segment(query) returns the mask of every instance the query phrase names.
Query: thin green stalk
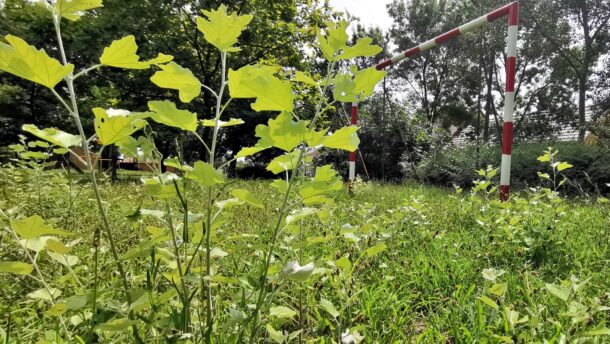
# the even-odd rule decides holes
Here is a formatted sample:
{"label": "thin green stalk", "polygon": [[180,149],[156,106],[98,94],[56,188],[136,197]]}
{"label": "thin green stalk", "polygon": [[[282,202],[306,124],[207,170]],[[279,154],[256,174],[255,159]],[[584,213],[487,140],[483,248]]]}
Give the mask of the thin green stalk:
{"label": "thin green stalk", "polygon": [[[284,218],[287,212],[289,198],[293,185],[295,184],[298,166],[301,164],[304,156],[302,150],[299,149],[299,155],[297,161],[293,167],[288,180],[288,186],[284,196],[279,216],[272,234],[271,241],[262,272],[260,280],[262,285],[257,301],[256,306],[251,316],[246,322],[238,338],[238,342],[242,341],[244,332],[247,327],[248,323],[252,322],[252,327],[249,342],[253,342],[258,333],[258,316],[265,299],[267,295],[265,291],[266,277],[268,269],[270,265],[271,258],[274,251],[279,231]],[[309,125],[309,131],[314,130],[315,124],[320,116],[328,107],[322,109],[322,105],[327,101],[325,96],[333,70],[336,62],[331,62],[327,69],[327,74],[324,88],[317,87],[320,93],[320,99],[316,107],[316,111],[312,120]]]}
{"label": "thin green stalk", "polygon": [[[132,304],[127,275],[119,256],[116,245],[104,207],[95,175],[89,150],[86,136],[80,119],[77,101],[73,83],[74,77],[72,73],[65,78],[68,89],[72,106],[68,107],[81,137],[83,150],[85,154],[85,158],[90,181],[91,181],[98,208],[110,246],[111,251],[118,269],[121,276],[124,292],[129,308]],[[53,19],[57,38],[62,61],[64,65],[68,65],[61,35],[60,20],[60,16],[54,12]],[[141,342],[136,326],[134,324],[134,334],[137,342]],[[130,319],[134,319],[133,312],[130,310],[128,315]],[[97,300],[93,300],[94,305]],[[98,246],[94,247],[97,251]],[[96,276],[99,272],[95,271]]]}

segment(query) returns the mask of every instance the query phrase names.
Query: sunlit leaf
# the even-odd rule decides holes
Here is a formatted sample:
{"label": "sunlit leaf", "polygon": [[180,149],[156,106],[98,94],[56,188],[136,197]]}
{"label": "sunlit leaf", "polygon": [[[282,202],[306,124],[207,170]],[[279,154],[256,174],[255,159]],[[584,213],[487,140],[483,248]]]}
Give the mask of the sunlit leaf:
{"label": "sunlit leaf", "polygon": [[250,106],[256,111],[285,111],[292,112],[294,105],[294,96],[292,92],[290,82],[278,78],[273,74],[278,71],[275,67],[255,65],[247,65],[235,71],[230,68],[228,74],[230,95],[234,98],[256,98],[256,101]]}
{"label": "sunlit leaf", "polygon": [[0,42],[0,70],[13,74],[22,78],[42,85],[52,89],[65,77],[73,71],[74,67],[72,64],[62,65],[59,61],[48,56],[44,50],[37,50],[35,47],[28,45],[23,39],[10,35],[4,36],[8,44]]}
{"label": "sunlit leaf", "polygon": [[263,208],[264,207],[261,201],[256,198],[251,192],[245,189],[235,189],[231,191],[232,195],[240,200],[245,202],[251,205],[259,208]]}
{"label": "sunlit leaf", "polygon": [[488,280],[495,283],[496,279],[504,274],[505,272],[504,270],[500,270],[493,268],[487,268],[482,270],[482,274],[484,279]]}
{"label": "sunlit leaf", "polygon": [[203,186],[211,186],[223,183],[224,179],[221,171],[216,170],[213,166],[205,162],[201,161],[197,161],[194,165],[193,169],[186,174],[186,178],[193,180],[197,182]]}
{"label": "sunlit leaf", "polygon": [[356,151],[360,142],[356,132],[359,128],[355,126],[347,126],[338,130],[329,136],[324,139],[323,144],[325,147],[344,150],[351,152]]}
{"label": "sunlit leaf", "polygon": [[570,289],[566,287],[560,285],[550,284],[548,283],[544,285],[548,292],[562,300],[562,301],[567,302],[568,299],[570,295]]}
{"label": "sunlit leaf", "polygon": [[45,311],[45,315],[50,316],[59,316],[64,314],[68,309],[67,305],[64,303],[57,303],[49,309]]}
{"label": "sunlit leaf", "polygon": [[102,0],[57,0],[55,4],[55,11],[61,16],[69,20],[74,21],[78,20],[83,15],[85,11],[96,8],[103,7]]}
{"label": "sunlit leaf", "polygon": [[507,283],[500,283],[496,284],[493,284],[492,287],[491,287],[486,290],[490,293],[500,297],[504,295],[507,289]]}
{"label": "sunlit leaf", "polygon": [[385,71],[378,71],[373,67],[363,69],[352,74],[350,73],[337,73],[333,82],[334,86],[333,93],[335,100],[343,102],[356,102],[361,101],[367,98],[372,94],[377,83],[382,80],[386,73]]}
{"label": "sunlit leaf", "polygon": [[[240,125],[245,123],[242,119],[238,119],[232,118],[228,121],[224,121],[220,120],[218,122],[218,126],[221,127]],[[206,127],[213,127],[216,125],[216,121],[207,119],[201,121],[202,125]]]}
{"label": "sunlit leaf", "polygon": [[12,273],[22,275],[27,275],[31,273],[33,269],[33,265],[21,262],[0,262],[0,273]]}
{"label": "sunlit leaf", "polygon": [[266,329],[270,339],[274,341],[275,343],[280,344],[285,343],[288,338],[288,336],[283,334],[282,331],[279,331],[274,329],[272,324],[266,324]]}
{"label": "sunlit leaf", "polygon": [[371,247],[366,250],[366,253],[368,257],[372,257],[384,251],[387,247],[385,243],[381,243],[377,245]]}
{"label": "sunlit leaf", "polygon": [[50,287],[49,290],[42,288],[29,293],[26,295],[28,298],[48,301],[52,301],[57,298],[62,294],[61,290],[60,290],[56,288]]}
{"label": "sunlit leaf", "polygon": [[267,170],[271,171],[272,173],[277,174],[286,171],[291,171],[296,165],[298,161],[298,153],[287,153],[283,155],[277,157],[272,160],[267,166]]}
{"label": "sunlit leaf", "polygon": [[290,308],[283,306],[274,306],[276,307],[271,307],[269,310],[269,314],[272,316],[277,318],[290,319],[296,316],[297,312]]}
{"label": "sunlit leaf", "polygon": [[573,167],[574,166],[566,162],[560,162],[556,167],[559,172]]}
{"label": "sunlit leaf", "polygon": [[49,251],[47,251],[47,254],[54,260],[65,266],[70,267],[71,267],[79,263],[79,261],[80,261],[78,257],[73,255],[61,254]]}
{"label": "sunlit leaf", "polygon": [[350,47],[345,47],[342,53],[336,59],[350,59],[356,57],[362,56],[367,57],[373,56],[381,52],[382,48],[376,45],[371,45],[372,41],[372,38],[367,37],[358,39],[355,45]]}
{"label": "sunlit leaf", "polygon": [[46,240],[45,247],[47,250],[60,254],[66,254],[70,252],[70,247],[65,246],[65,245],[57,240],[51,238],[51,239]]}
{"label": "sunlit leaf", "polygon": [[124,318],[120,318],[118,319],[114,319],[105,323],[99,324],[95,329],[104,332],[118,332],[123,331],[136,324],[137,324],[137,321]]}
{"label": "sunlit leaf", "polygon": [[151,119],[156,122],[188,131],[195,132],[197,128],[198,123],[196,114],[186,110],[181,110],[177,109],[175,104],[167,100],[165,101],[152,101],[148,102],[148,106],[151,112],[149,115]]}
{"label": "sunlit leaf", "polygon": [[201,83],[193,74],[190,70],[181,66],[174,62],[170,62],[159,66],[162,70],[155,73],[150,79],[153,83],[162,88],[173,89],[178,90],[179,94],[179,98],[182,102],[187,103],[201,94]]}
{"label": "sunlit leaf", "polygon": [[499,310],[499,308],[495,301],[494,301],[488,297],[483,295],[483,296],[478,297],[478,301],[479,300],[495,310]]}
{"label": "sunlit leaf", "polygon": [[301,71],[297,71],[295,74],[294,81],[303,83],[314,86],[317,86],[317,84],[315,80],[307,74]]}
{"label": "sunlit leaf", "polygon": [[109,47],[104,48],[103,54],[100,58],[100,64],[113,67],[128,69],[145,69],[149,68],[151,64],[160,64],[169,62],[173,60],[173,56],[160,54],[154,59],[147,61],[140,61],[140,58],[137,54],[138,46],[137,46],[134,35],[129,35],[117,40],[113,41]]}
{"label": "sunlit leaf", "polygon": [[31,124],[26,124],[22,126],[22,130],[30,133],[57,146],[67,148],[80,145],[82,141],[80,136],[69,134],[60,130],[54,128],[50,128],[40,129],[35,125]]}
{"label": "sunlit leaf", "polygon": [[265,139],[271,141],[273,146],[289,152],[300,144],[303,140],[307,131],[307,122],[303,121],[293,121],[289,112],[282,112],[274,119],[270,119],[268,122],[268,135]]}
{"label": "sunlit leaf", "polygon": [[320,306],[328,313],[334,318],[337,318],[340,314],[332,302],[324,298],[320,300]]}
{"label": "sunlit leaf", "polygon": [[226,5],[222,5],[216,10],[203,10],[202,12],[208,19],[197,17],[197,28],[203,33],[206,40],[217,48],[222,51],[237,51],[240,49],[232,47],[237,43],[238,38],[249,23],[253,19],[253,15],[238,15],[235,13],[228,13]]}
{"label": "sunlit leaf", "polygon": [[42,218],[38,215],[33,215],[29,217],[21,220],[15,220],[11,221],[11,227],[21,238],[26,239],[32,239],[40,237],[44,235],[72,236],[74,234],[62,230],[56,229],[46,224]]}
{"label": "sunlit leaf", "polygon": [[110,109],[106,110],[102,108],[94,108],[93,110],[95,118],[94,121],[94,125],[97,136],[103,145],[107,146],[116,143],[125,139],[135,132],[143,128],[148,123],[139,115],[133,114],[125,110]]}
{"label": "sunlit leaf", "polygon": [[285,278],[291,280],[299,282],[303,282],[308,280],[312,274],[314,269],[314,264],[311,262],[303,266],[299,265],[299,263],[295,261],[292,261],[287,263],[282,269],[282,272]]}

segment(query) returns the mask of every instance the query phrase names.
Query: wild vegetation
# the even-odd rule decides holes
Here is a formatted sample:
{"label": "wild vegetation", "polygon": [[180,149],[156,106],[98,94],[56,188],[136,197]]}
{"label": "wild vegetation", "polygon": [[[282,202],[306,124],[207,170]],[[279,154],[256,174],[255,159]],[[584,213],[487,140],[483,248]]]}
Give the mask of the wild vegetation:
{"label": "wild vegetation", "polygon": [[[15,158],[0,170],[0,284],[5,292],[1,298],[0,341],[7,343],[207,343],[312,342],[316,343],[419,342],[602,343],[610,334],[607,323],[610,309],[610,242],[606,240],[610,223],[608,200],[599,194],[568,201],[557,192],[572,181],[568,172],[575,167],[551,147],[540,153],[537,185],[505,202],[497,201],[496,170],[491,165],[477,171],[479,178],[468,193],[456,185],[452,192],[413,185],[394,187],[358,182],[355,195],[348,196],[341,177],[330,164],[313,163],[321,154],[356,151],[359,143],[356,126],[338,126],[329,115],[341,103],[361,102],[370,97],[387,72],[359,66],[356,59],[373,57],[384,50],[367,37],[348,38],[349,18],[326,22],[323,30],[305,31],[322,55],[324,68],[314,73],[260,59],[236,66],[231,60],[241,52],[240,39],[259,15],[233,11],[224,5],[187,15],[204,41],[215,50],[214,78],[200,79],[172,55],[154,51],[141,58],[135,35],[124,35],[102,49],[92,65],[79,65],[65,43],[66,29],[89,24],[80,18],[102,6],[101,0],[61,0],[39,4],[51,20],[56,46],[45,52],[11,33],[0,44],[0,70],[42,87],[62,107],[61,116],[72,123],[75,133],[24,123],[19,143],[8,146]],[[150,83],[163,90],[164,97],[150,98],[133,110],[89,105],[79,93],[83,80],[106,73],[147,74]],[[256,140],[251,145],[224,147],[226,130],[246,124],[242,118],[235,118],[232,103],[248,99],[252,111],[272,116],[253,130]],[[149,172],[123,176],[114,182],[95,167],[102,152],[114,149],[147,165]],[[246,181],[230,178],[226,172],[235,161],[255,160],[264,151],[275,156],[262,164],[275,178],[271,181]],[[57,169],[57,159],[77,159],[83,175]],[[185,148],[187,138],[198,142],[198,155]],[[188,105],[200,98],[206,99],[201,113]],[[195,38],[193,51],[204,61]],[[157,143],[171,140],[173,144],[161,148]]]}

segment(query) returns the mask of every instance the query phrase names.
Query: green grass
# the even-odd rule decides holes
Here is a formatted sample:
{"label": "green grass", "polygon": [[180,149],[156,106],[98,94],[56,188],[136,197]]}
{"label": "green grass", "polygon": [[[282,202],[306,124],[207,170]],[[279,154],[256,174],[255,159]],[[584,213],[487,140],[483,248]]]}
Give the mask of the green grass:
{"label": "green grass", "polygon": [[[559,342],[563,335],[570,343],[586,337],[601,343],[610,342],[610,336],[592,336],[609,325],[610,286],[610,205],[602,200],[588,199],[567,200],[542,191],[523,194],[505,204],[480,196],[411,184],[396,186],[359,183],[353,198],[344,192],[337,195],[334,205],[323,207],[316,217],[309,217],[299,226],[290,226],[282,233],[271,270],[277,270],[287,261],[314,262],[318,271],[308,282],[279,284],[273,305],[302,310],[303,318],[279,319],[265,314],[262,321],[287,332],[303,329],[302,342],[324,343],[339,342],[345,330],[358,331],[366,343],[400,343],[409,342],[440,343]],[[11,171],[4,169],[0,175],[0,209],[14,218],[38,214],[58,227],[78,234],[79,241],[72,253],[82,258],[74,270],[88,291],[93,288],[90,245],[95,228],[100,222],[90,188],[78,175],[68,179],[61,174],[47,173],[42,180],[22,170]],[[281,198],[266,181],[233,181],[263,200],[264,209],[245,207],[233,213],[215,233],[212,245],[228,253],[227,257],[215,259],[218,274],[227,278],[214,287],[220,303],[215,306],[221,320],[217,327],[226,326],[230,307],[247,312],[247,303],[242,300],[245,281],[255,274],[257,257],[263,253]],[[49,302],[30,299],[25,295],[41,287],[32,278],[0,273],[0,340],[9,331],[10,343],[32,343],[61,332],[56,318],[44,314]],[[137,179],[112,184],[107,180],[102,184],[103,198],[108,204],[111,224],[123,255],[148,236],[146,226],[161,226],[159,219],[149,216],[126,218],[138,209],[163,209],[160,205],[144,194]],[[101,312],[93,319],[100,324],[112,316],[122,307],[117,304],[119,282],[106,242],[102,240]],[[61,299],[82,292],[65,268],[41,254],[38,259],[46,279],[63,291]],[[145,287],[147,259],[143,257],[127,261],[135,293]],[[23,254],[4,229],[0,237],[0,261],[24,260]],[[204,192],[191,193],[191,212],[197,212],[205,203]],[[131,342],[128,333],[109,333],[100,342]],[[484,279],[482,271],[489,268],[506,271],[494,282]],[[92,323],[69,325],[70,330],[86,338]],[[385,251],[369,256],[366,249],[385,244]],[[557,289],[571,291],[565,301],[552,292]],[[178,303],[171,299],[158,314],[165,314]],[[160,292],[172,289],[166,281],[159,281]],[[217,342],[225,342],[222,334],[231,332],[230,326],[225,332],[219,328]],[[261,342],[272,342],[267,331],[262,331]],[[66,318],[78,316],[79,312],[68,311]],[[328,301],[335,306],[337,314],[327,307]],[[158,244],[158,248],[169,248],[169,242]]]}

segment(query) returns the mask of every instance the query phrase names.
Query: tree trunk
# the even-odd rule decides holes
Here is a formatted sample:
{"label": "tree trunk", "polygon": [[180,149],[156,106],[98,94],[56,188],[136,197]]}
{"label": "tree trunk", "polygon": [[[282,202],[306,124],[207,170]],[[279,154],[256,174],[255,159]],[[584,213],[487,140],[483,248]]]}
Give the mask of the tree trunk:
{"label": "tree trunk", "polygon": [[578,142],[584,142],[586,131],[587,124],[586,121],[586,98],[587,82],[587,78],[586,73],[581,73],[579,80],[579,87],[578,91],[579,95],[578,112],[579,125],[578,136]]}

